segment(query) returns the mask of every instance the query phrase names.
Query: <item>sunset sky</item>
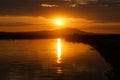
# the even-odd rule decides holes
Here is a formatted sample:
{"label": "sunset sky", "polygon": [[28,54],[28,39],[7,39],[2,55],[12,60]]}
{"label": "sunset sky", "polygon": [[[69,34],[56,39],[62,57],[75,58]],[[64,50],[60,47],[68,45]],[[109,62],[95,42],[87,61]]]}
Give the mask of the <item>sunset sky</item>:
{"label": "sunset sky", "polygon": [[[120,35],[120,0],[0,0],[0,32],[9,32],[28,31],[32,31],[51,30],[63,28],[76,28],[85,31],[89,32],[102,33],[119,33]],[[59,19],[62,21],[62,25],[60,26],[56,25],[56,21]]]}

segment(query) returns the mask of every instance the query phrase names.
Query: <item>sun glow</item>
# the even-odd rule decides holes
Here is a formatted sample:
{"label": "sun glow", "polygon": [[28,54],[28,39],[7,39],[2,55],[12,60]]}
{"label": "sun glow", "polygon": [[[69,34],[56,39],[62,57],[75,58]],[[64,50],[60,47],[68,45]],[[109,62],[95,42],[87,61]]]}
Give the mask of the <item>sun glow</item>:
{"label": "sun glow", "polygon": [[56,21],[56,25],[61,26],[63,23],[62,19],[57,19]]}
{"label": "sun glow", "polygon": [[59,37],[57,40],[57,55],[58,59],[57,57],[57,63],[61,63],[61,39]]}

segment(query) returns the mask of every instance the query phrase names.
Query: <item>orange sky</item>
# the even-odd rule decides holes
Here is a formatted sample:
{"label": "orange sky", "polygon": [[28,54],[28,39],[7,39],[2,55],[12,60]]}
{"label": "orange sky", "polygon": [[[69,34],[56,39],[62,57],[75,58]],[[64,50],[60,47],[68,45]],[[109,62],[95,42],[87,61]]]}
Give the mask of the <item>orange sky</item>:
{"label": "orange sky", "polygon": [[[118,22],[108,23],[96,22],[91,20],[87,20],[83,18],[78,18],[66,17],[62,16],[52,17],[47,18],[38,16],[38,17],[22,16],[16,16],[18,17],[12,16],[0,16],[0,31],[11,32],[26,31],[34,31],[49,30],[55,29],[66,28],[75,28],[89,32],[102,33],[120,33],[120,23]],[[61,19],[62,21],[62,25],[60,26],[56,25],[56,21],[57,19]]]}

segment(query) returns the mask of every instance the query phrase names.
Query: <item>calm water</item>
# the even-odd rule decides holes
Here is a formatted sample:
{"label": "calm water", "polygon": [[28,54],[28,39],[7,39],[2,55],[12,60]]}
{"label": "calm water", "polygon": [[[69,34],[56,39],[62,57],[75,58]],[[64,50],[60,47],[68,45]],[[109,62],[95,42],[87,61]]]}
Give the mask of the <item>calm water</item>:
{"label": "calm water", "polygon": [[64,40],[58,39],[41,39],[39,40],[0,40],[0,80],[107,80],[105,73],[110,67],[108,64],[92,46],[82,43],[76,43],[68,42]]}

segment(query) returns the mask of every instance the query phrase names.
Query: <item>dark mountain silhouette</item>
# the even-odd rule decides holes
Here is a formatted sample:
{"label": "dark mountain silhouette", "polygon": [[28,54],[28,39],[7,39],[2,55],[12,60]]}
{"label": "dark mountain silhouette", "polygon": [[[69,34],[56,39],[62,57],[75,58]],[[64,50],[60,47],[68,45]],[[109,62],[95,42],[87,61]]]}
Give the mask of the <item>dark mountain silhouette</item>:
{"label": "dark mountain silhouette", "polygon": [[79,29],[69,28],[63,28],[65,29],[51,30],[40,31],[32,32],[0,32],[0,39],[34,39],[49,38],[54,38],[61,37],[62,38],[74,35],[85,35],[90,33],[88,33],[83,31],[77,30]]}

